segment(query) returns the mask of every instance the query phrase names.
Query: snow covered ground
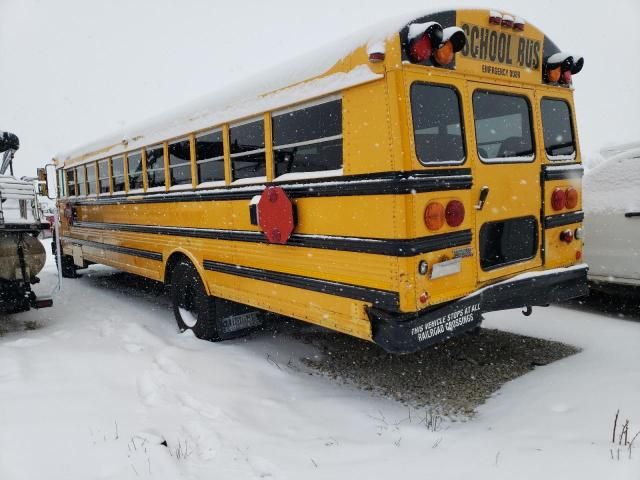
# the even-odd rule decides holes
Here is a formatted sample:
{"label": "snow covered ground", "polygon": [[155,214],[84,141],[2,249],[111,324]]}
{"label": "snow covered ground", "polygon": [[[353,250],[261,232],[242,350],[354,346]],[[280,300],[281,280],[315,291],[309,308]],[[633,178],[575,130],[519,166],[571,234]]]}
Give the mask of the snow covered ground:
{"label": "snow covered ground", "polygon": [[[409,419],[407,407],[286,364],[316,353],[312,347],[285,335],[258,334],[249,338],[214,345],[177,332],[169,303],[159,288],[136,289],[135,278],[104,267],[94,267],[81,279],[67,280],[53,308],[2,318],[0,342],[0,480],[37,479],[286,479],[382,478],[567,479],[640,479],[640,448],[617,450],[611,443],[612,421],[619,408],[620,422],[630,419],[630,439],[640,427],[640,322],[564,307],[537,308],[529,319],[512,310],[488,315],[485,326],[565,342],[583,348],[580,353],[535,370],[503,386],[469,421],[446,421],[432,429],[425,425],[423,412],[413,411]],[[47,264],[38,291],[47,292],[55,282],[55,265]]]}

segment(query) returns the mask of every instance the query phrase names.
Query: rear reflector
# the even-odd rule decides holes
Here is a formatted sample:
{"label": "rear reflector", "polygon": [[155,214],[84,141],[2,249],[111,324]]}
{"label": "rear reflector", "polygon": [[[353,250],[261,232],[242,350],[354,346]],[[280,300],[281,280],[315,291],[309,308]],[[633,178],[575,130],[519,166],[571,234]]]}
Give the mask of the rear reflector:
{"label": "rear reflector", "polygon": [[452,200],[448,202],[445,212],[445,216],[447,223],[450,227],[455,227],[459,226],[463,222],[465,215],[465,209],[463,203],[457,200]]}
{"label": "rear reflector", "polygon": [[574,237],[573,232],[572,230],[568,229],[563,231],[562,231],[560,235],[560,240],[568,244],[572,242]]}
{"label": "rear reflector", "polygon": [[53,299],[50,297],[37,297],[34,302],[33,304],[34,308],[45,308],[53,306]]}

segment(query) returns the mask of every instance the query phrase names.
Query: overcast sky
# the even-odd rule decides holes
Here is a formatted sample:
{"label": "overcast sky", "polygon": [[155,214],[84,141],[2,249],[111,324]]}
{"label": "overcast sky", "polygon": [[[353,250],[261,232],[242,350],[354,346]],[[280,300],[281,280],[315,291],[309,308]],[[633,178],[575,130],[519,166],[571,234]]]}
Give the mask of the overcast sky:
{"label": "overcast sky", "polygon": [[[450,2],[415,0],[325,0],[314,2],[295,0],[236,0],[223,2],[210,0],[0,0],[0,130],[12,131],[20,137],[22,147],[16,156],[16,174],[33,176],[36,167],[46,164],[54,154],[93,140],[239,80],[243,80],[264,69],[392,15],[458,5]],[[490,7],[520,15],[549,35],[562,50],[579,53],[585,56],[585,69],[574,79],[580,140],[585,156],[596,154],[603,145],[640,139],[640,0],[621,0],[606,3],[574,0],[496,1]],[[486,6],[492,0],[464,0],[464,6]]]}

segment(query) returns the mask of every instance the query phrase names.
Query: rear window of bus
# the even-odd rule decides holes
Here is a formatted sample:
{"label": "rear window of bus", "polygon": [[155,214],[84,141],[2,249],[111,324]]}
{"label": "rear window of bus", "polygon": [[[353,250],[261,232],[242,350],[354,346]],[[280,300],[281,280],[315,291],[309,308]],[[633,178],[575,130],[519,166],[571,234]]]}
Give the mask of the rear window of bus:
{"label": "rear window of bus", "polygon": [[531,110],[528,100],[522,96],[480,90],[473,93],[473,103],[477,148],[478,154],[481,160],[488,163],[493,162],[526,162],[534,160],[534,146],[531,128]]}
{"label": "rear window of bus", "polygon": [[418,160],[423,164],[454,164],[463,163],[465,159],[465,152],[459,95],[453,87],[421,83],[414,83],[411,87],[411,105],[416,153]]}
{"label": "rear window of bus", "polygon": [[575,151],[575,144],[573,133],[570,107],[564,100],[545,98],[541,102],[541,110],[543,127],[544,145],[547,156],[551,159],[560,159],[573,158]]}

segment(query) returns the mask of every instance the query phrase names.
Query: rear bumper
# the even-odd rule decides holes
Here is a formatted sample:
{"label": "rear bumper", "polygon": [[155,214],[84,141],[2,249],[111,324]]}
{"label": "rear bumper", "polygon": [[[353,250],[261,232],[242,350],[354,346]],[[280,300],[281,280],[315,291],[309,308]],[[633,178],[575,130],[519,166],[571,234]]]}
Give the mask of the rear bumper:
{"label": "rear bumper", "polygon": [[411,353],[425,348],[473,329],[480,325],[483,313],[493,311],[529,306],[544,306],[582,296],[588,294],[587,273],[588,267],[584,264],[576,266],[523,274],[501,282],[485,287],[470,295],[427,311],[408,314],[394,314],[371,307],[367,312],[372,323],[373,341],[391,353]]}

